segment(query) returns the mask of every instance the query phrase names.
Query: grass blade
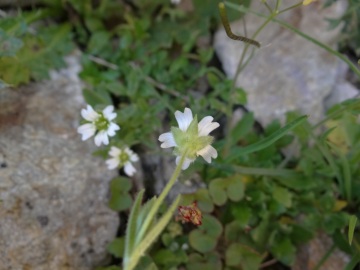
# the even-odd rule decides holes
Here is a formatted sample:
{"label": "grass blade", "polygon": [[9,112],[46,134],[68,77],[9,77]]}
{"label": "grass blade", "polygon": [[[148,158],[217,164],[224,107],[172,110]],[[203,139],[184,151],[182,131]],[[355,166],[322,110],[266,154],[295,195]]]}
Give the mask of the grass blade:
{"label": "grass blade", "polygon": [[172,217],[174,211],[179,203],[180,199],[180,195],[179,195],[172,204],[168,210],[161,218],[153,228],[149,231],[144,238],[136,247],[132,255],[131,261],[129,261],[129,264],[127,270],[131,270],[134,269],[140,259],[144,254],[146,251],[156,239],[164,229]]}
{"label": "grass blade", "polygon": [[357,217],[355,215],[351,215],[349,221],[348,238],[349,244],[351,245],[352,243],[354,232],[357,221]]}
{"label": "grass blade", "polygon": [[136,237],[137,229],[136,230],[137,219],[140,212],[143,195],[145,190],[143,188],[138,194],[135,200],[134,204],[130,213],[129,220],[127,225],[125,243],[125,248],[123,260],[124,269],[128,269],[127,266],[128,263],[134,247]]}
{"label": "grass blade", "polygon": [[285,126],[272,134],[266,138],[258,142],[248,146],[241,148],[237,147],[232,151],[231,152],[228,158],[226,158],[225,162],[229,162],[240,157],[240,156],[254,152],[265,148],[269,146],[278,140],[288,132],[300,124],[307,119],[308,116],[302,116],[289,123]]}

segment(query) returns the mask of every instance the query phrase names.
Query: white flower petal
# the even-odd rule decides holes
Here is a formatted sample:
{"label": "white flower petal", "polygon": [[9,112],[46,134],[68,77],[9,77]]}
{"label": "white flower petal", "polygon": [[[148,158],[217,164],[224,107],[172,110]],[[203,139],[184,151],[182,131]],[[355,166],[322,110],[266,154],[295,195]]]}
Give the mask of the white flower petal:
{"label": "white flower petal", "polygon": [[139,160],[138,155],[131,150],[130,148],[126,147],[124,150],[128,155],[130,161],[135,162]]}
{"label": "white flower petal", "polygon": [[211,146],[212,145],[207,145],[207,146],[197,152],[197,155],[201,155],[208,163],[211,163],[211,158],[215,158],[214,159],[217,157],[217,153],[216,149]]}
{"label": "white flower petal", "polygon": [[167,132],[160,135],[158,140],[161,142],[163,142],[161,145],[162,148],[167,148],[177,146],[177,145],[174,138],[173,134],[171,132]]}
{"label": "white flower petal", "polygon": [[98,146],[99,146],[103,143],[104,145],[108,145],[109,143],[108,135],[107,135],[106,131],[101,131],[95,136],[94,140],[95,138],[95,145]]}
{"label": "white flower petal", "polygon": [[206,136],[212,131],[218,127],[219,127],[219,123],[215,122],[212,122],[213,118],[214,117],[209,116],[205,116],[198,124],[198,135],[201,136]]}
{"label": "white flower petal", "polygon": [[113,113],[114,107],[115,106],[110,105],[108,106],[103,110],[103,114],[106,119],[110,121],[116,118],[117,115],[114,111]]}
{"label": "white flower petal", "polygon": [[[182,170],[184,170],[188,168],[189,166],[194,160],[193,160],[186,158],[185,158],[182,166]],[[180,161],[181,157],[179,156],[177,156],[176,160],[176,164],[178,165]]]}
{"label": "white flower petal", "polygon": [[117,130],[120,130],[120,127],[116,124],[112,122],[111,121],[109,128],[108,126],[107,134],[111,137],[115,135]]}
{"label": "white flower petal", "polygon": [[176,111],[175,113],[175,117],[178,123],[179,127],[182,131],[186,131],[193,119],[192,111],[188,108],[185,108],[184,113],[180,112],[181,111]]}
{"label": "white flower petal", "polygon": [[119,166],[119,162],[120,163],[118,158],[114,158],[106,160],[106,164],[107,164],[109,170],[111,170],[117,168]]}
{"label": "white flower petal", "polygon": [[82,139],[83,141],[86,140],[94,135],[96,131],[96,126],[90,123],[86,123],[88,124],[84,124],[78,127],[77,132],[81,134],[82,135]]}
{"label": "white flower petal", "polygon": [[94,109],[89,105],[88,104],[86,109],[82,109],[81,112],[82,117],[87,120],[93,122],[99,117],[99,115],[96,111],[95,113]]}
{"label": "white flower petal", "polygon": [[117,157],[117,158],[119,157],[121,153],[121,149],[117,148],[119,147],[112,146],[109,152],[109,155],[113,157]]}
{"label": "white flower petal", "polygon": [[124,169],[125,173],[129,176],[133,176],[133,175],[136,171],[135,167],[129,162],[125,163]]}
{"label": "white flower petal", "polygon": [[130,161],[135,162],[137,162],[139,159],[138,155],[134,153],[130,155]]}

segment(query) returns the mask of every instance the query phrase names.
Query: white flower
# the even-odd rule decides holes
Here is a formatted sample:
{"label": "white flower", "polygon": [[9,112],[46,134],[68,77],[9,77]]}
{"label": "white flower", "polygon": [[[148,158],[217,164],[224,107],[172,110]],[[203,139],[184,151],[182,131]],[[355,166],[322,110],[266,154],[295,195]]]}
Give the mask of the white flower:
{"label": "white flower", "polygon": [[105,160],[109,170],[111,170],[120,167],[124,167],[124,171],[128,176],[132,176],[136,171],[134,167],[131,162],[135,162],[139,160],[138,155],[136,154],[131,150],[127,147],[125,147],[122,149],[112,146],[109,152],[109,154],[112,158]]}
{"label": "white flower", "polygon": [[181,0],[171,0],[171,3],[175,5],[176,5],[180,4]]}
{"label": "white flower", "polygon": [[208,163],[211,163],[211,159],[217,157],[217,150],[210,145],[214,138],[208,134],[219,126],[219,123],[213,122],[213,117],[209,116],[204,117],[198,124],[197,117],[193,118],[192,112],[189,108],[185,108],[184,113],[176,110],[175,115],[179,128],[175,127],[171,127],[171,132],[164,133],[159,136],[159,141],[163,142],[160,147],[164,148],[175,147],[174,152],[177,157],[176,160],[177,165],[184,154],[185,158],[182,168],[184,170],[188,168],[191,162],[195,160],[197,156],[201,155]]}
{"label": "white flower", "polygon": [[88,122],[78,127],[77,131],[82,135],[82,141],[86,140],[91,137],[96,133],[94,140],[96,145],[99,146],[102,144],[107,145],[109,144],[109,140],[108,136],[113,137],[118,129],[120,131],[120,127],[111,120],[115,120],[117,113],[113,112],[114,108],[112,105],[107,106],[102,112],[97,112],[89,105],[87,105],[87,108],[81,110],[81,114],[83,118]]}

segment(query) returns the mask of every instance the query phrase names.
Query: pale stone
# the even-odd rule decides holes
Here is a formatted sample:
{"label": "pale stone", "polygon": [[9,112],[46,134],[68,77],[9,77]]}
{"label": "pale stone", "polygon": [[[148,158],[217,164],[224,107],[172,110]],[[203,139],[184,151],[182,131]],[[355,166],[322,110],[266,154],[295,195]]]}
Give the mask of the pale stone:
{"label": "pale stone", "polygon": [[[106,246],[116,235],[119,223],[118,214],[108,209],[109,182],[117,173],[106,169],[105,161],[91,155],[96,148],[92,139],[83,143],[77,129],[80,118],[80,110],[85,106],[81,91],[81,84],[76,75],[78,68],[73,62],[72,68],[52,75],[53,80],[11,90],[7,89],[0,91],[0,261],[0,270],[20,270],[24,269],[43,270],[56,270],[60,269],[77,270],[89,270],[103,264],[108,258]],[[70,58],[70,62],[75,60]]]}
{"label": "pale stone", "polygon": [[[330,53],[275,23],[270,23],[259,35],[256,39],[261,42],[262,46],[259,50],[255,48],[253,57],[237,79],[236,85],[245,89],[248,96],[248,109],[254,112],[255,117],[261,124],[266,125],[274,119],[284,120],[286,112],[296,110],[308,115],[311,122],[315,123],[323,118],[325,109],[323,103],[324,99],[335,89],[335,85],[345,77],[347,68],[343,62]],[[322,3],[316,2],[310,5],[282,14],[279,18],[287,22],[309,35],[334,48],[340,34],[340,27],[330,31],[325,18],[338,17],[343,13],[346,7],[346,1],[336,1],[330,8],[322,9]],[[244,48],[244,43],[228,39],[221,25],[215,36],[214,46],[226,73],[232,79],[235,75],[237,66]],[[249,38],[265,20],[254,15],[245,15],[247,33]],[[266,14],[267,10],[261,5],[260,1],[253,1],[253,10]],[[243,32],[243,21],[239,21],[232,24],[233,32]],[[246,57],[250,57],[251,48]]]}

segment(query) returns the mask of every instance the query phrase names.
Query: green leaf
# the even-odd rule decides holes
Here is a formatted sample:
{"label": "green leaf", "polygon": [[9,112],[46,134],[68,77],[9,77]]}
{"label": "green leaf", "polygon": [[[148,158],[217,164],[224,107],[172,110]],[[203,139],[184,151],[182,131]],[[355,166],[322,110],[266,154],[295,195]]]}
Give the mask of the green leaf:
{"label": "green leaf", "polygon": [[283,263],[287,265],[291,265],[293,262],[295,258],[296,249],[289,239],[287,238],[281,238],[283,239],[279,239],[275,240],[273,245],[271,248],[271,250],[274,256]]}
{"label": "green leaf", "polygon": [[174,211],[179,203],[180,199],[180,195],[179,195],[172,204],[167,211],[159,220],[155,225],[144,237],[141,241],[135,248],[133,252],[131,253],[131,257],[128,257],[129,260],[127,269],[133,269],[137,264],[139,260],[145,253],[148,248],[149,248],[164,229],[172,217],[174,212]]}
{"label": "green leaf", "polygon": [[238,201],[242,199],[244,195],[244,185],[242,181],[242,176],[240,175],[236,175],[226,178],[222,178],[216,179],[212,181],[211,182],[209,186],[209,192],[215,204],[220,206],[225,204],[228,198],[233,201]]}
{"label": "green leaf", "polygon": [[225,261],[227,266],[241,266],[241,270],[259,270],[262,259],[262,256],[258,252],[247,246],[243,245],[239,243],[232,243],[227,249],[225,255]]}
{"label": "green leaf", "polygon": [[214,252],[210,252],[208,253],[207,253],[202,256],[198,253],[193,253],[189,255],[189,261],[186,266],[186,270],[197,270],[201,269],[206,270],[214,270],[223,269],[220,256],[218,253]]}
{"label": "green leaf", "polygon": [[209,186],[209,192],[212,199],[214,203],[215,204],[219,206],[223,205],[226,203],[227,199],[227,195],[224,188],[226,188],[226,186],[224,186],[223,179],[215,179],[213,180],[212,180]]}
{"label": "green leaf", "polygon": [[277,182],[291,189],[298,191],[303,191],[310,190],[317,186],[317,182],[311,177],[309,177],[299,174],[301,175],[295,176],[290,176],[287,178],[283,177],[279,177],[277,178]]}
{"label": "green leaf", "polygon": [[244,184],[241,175],[235,175],[229,178],[228,179],[228,183],[226,191],[227,191],[228,198],[232,201],[236,202],[241,200],[244,196]]}
{"label": "green leaf", "polygon": [[253,113],[246,113],[242,118],[231,131],[232,143],[236,143],[237,142],[249,133],[255,122]]}
{"label": "green leaf", "polygon": [[292,229],[290,235],[292,242],[296,245],[298,245],[306,243],[306,242],[311,240],[314,236],[314,235],[313,231],[303,226],[301,226],[294,224],[293,226],[292,224]]}
{"label": "green leaf", "polygon": [[[144,223],[149,213],[150,209],[152,209],[153,206],[157,199],[157,198],[155,195],[154,197],[147,201],[142,207],[138,215],[137,222],[137,231],[140,231],[140,229]],[[151,229],[152,225],[156,223],[156,219],[154,219],[147,230],[147,232]],[[137,235],[136,243],[141,241],[141,239],[139,239],[139,235]]]}
{"label": "green leaf", "polygon": [[187,262],[187,256],[184,250],[180,249],[179,249],[175,251],[168,249],[160,249],[155,252],[152,256],[156,265],[162,266],[166,269],[171,269],[169,268],[174,267]]}
{"label": "green leaf", "polygon": [[157,266],[155,264],[150,256],[143,256],[140,260],[138,264],[134,269],[137,270],[158,270]]}
{"label": "green leaf", "polygon": [[20,39],[13,36],[8,35],[6,32],[1,29],[0,30],[0,57],[9,56],[14,56],[23,45],[23,43]]}
{"label": "green leaf", "polygon": [[258,247],[262,247],[265,246],[268,241],[271,231],[271,227],[269,223],[269,219],[267,217],[260,222],[260,224],[251,231],[251,235],[253,239],[257,244]]}
{"label": "green leaf", "polygon": [[199,228],[194,230],[190,232],[189,237],[189,243],[191,247],[200,252],[206,253],[214,249],[217,243],[218,238],[222,232],[222,226],[220,222],[214,217],[210,215],[206,214],[203,217],[202,224]]}
{"label": "green leaf", "polygon": [[351,245],[352,243],[354,233],[356,224],[357,222],[357,217],[353,215],[351,215],[349,219],[348,237],[349,244]]}
{"label": "green leaf", "polygon": [[129,261],[131,257],[130,257],[135,247],[135,241],[137,232],[136,228],[137,220],[141,207],[142,198],[145,191],[143,188],[138,194],[136,197],[135,201],[130,213],[129,220],[127,226],[125,238],[125,242],[124,261],[124,265],[126,265],[130,263]]}
{"label": "green leaf", "polygon": [[245,90],[241,88],[237,88],[235,92],[233,94],[233,99],[234,105],[245,105],[247,102],[247,96]]}
{"label": "green leaf", "polygon": [[276,141],[279,139],[288,132],[299,125],[307,119],[307,116],[301,116],[277,131],[275,132],[271,135],[264,139],[246,147],[241,148],[237,147],[234,147],[234,151],[233,149],[230,154],[227,159],[226,157],[226,162],[230,162],[236,159],[237,159],[243,155],[258,151],[267,147],[271,145]]}
{"label": "green leaf", "polygon": [[15,56],[0,57],[0,70],[5,71],[0,75],[2,80],[11,85],[16,86],[23,83],[28,83],[31,78],[38,80],[49,78],[49,70],[55,68],[59,68],[64,66],[63,58],[65,54],[69,53],[74,46],[70,40],[70,25],[66,24],[59,26],[52,26],[45,29],[43,27],[37,36],[28,34],[22,38],[23,46],[17,51]]}
{"label": "green leaf", "polygon": [[195,201],[197,201],[199,209],[203,212],[208,213],[212,212],[214,208],[214,205],[209,193],[208,189],[198,189],[195,193],[185,194],[182,195],[182,199],[181,204],[184,205],[189,205]]}
{"label": "green leaf", "polygon": [[252,213],[251,209],[247,204],[242,201],[243,202],[241,202],[237,204],[231,205],[231,213],[235,220],[237,221],[244,227],[249,224],[250,219],[252,215]]}
{"label": "green leaf", "polygon": [[122,258],[124,254],[125,240],[122,236],[121,238],[115,238],[107,247],[108,252],[114,256],[118,258]]}
{"label": "green leaf", "polygon": [[288,208],[291,207],[292,203],[292,194],[286,189],[279,186],[276,186],[273,191],[273,195],[274,199],[280,203],[281,204]]}
{"label": "green leaf", "polygon": [[111,196],[109,202],[109,207],[115,211],[122,211],[127,209],[131,207],[132,203],[132,199],[129,193],[129,189],[130,190],[132,185],[130,180],[128,178],[122,177],[118,177],[114,179],[113,179],[110,184],[110,188]]}
{"label": "green leaf", "polygon": [[110,39],[110,35],[108,32],[104,31],[101,31],[93,33],[90,39],[88,46],[88,53],[95,55],[101,55],[101,52],[106,48],[108,49]]}
{"label": "green leaf", "polygon": [[112,104],[111,98],[110,97],[107,92],[103,91],[101,92],[93,90],[85,89],[83,89],[83,95],[85,99],[86,102],[93,107],[99,104],[105,105],[108,104]]}
{"label": "green leaf", "polygon": [[197,251],[204,253],[212,251],[216,246],[217,242],[217,238],[214,237],[203,233],[202,231],[198,230],[193,230],[189,235],[189,240],[190,246],[196,250]]}

